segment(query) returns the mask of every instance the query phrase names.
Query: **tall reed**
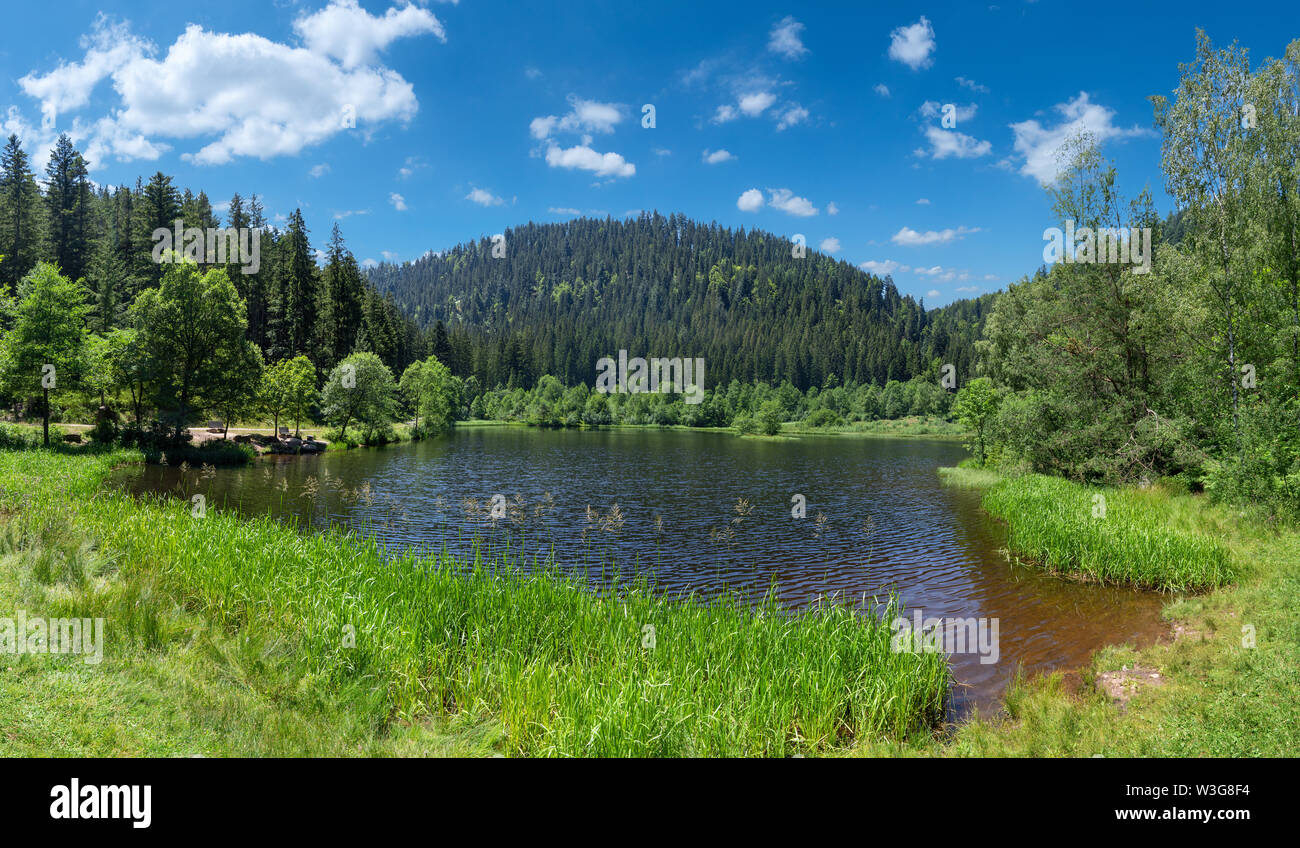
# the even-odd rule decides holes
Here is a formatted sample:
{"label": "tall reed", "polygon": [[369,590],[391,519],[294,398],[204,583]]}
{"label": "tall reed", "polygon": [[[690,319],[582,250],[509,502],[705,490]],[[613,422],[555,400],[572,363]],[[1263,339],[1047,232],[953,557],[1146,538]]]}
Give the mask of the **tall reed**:
{"label": "tall reed", "polygon": [[1106,582],[1124,583],[1167,591],[1183,591],[1213,588],[1232,581],[1234,569],[1227,550],[1218,540],[1178,525],[1165,500],[1136,489],[1095,488],[1054,477],[1034,475],[1007,479],[992,486],[981,500],[987,512],[1007,522],[1011,551],[1051,570],[1083,575]]}

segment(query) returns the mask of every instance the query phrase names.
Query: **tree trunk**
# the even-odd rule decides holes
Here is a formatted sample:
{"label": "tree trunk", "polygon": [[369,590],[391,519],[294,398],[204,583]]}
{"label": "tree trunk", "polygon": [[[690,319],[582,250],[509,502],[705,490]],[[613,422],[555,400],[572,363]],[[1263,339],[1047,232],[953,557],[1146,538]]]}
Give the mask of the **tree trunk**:
{"label": "tree trunk", "polygon": [[185,420],[187,416],[187,400],[188,388],[187,386],[182,389],[180,396],[180,407],[178,411],[176,434],[175,438],[178,443],[180,442]]}
{"label": "tree trunk", "polygon": [[1228,356],[1232,399],[1233,421],[1238,453],[1241,453],[1241,437],[1239,419],[1239,393],[1238,389],[1240,374],[1236,365],[1234,319],[1232,307],[1232,285],[1230,275],[1230,266],[1226,233],[1221,223],[1220,241],[1222,262],[1224,273],[1224,300],[1228,347]]}
{"label": "tree trunk", "polygon": [[50,417],[49,394],[48,388],[43,388],[43,443],[46,448],[50,445],[49,437],[49,421]]}

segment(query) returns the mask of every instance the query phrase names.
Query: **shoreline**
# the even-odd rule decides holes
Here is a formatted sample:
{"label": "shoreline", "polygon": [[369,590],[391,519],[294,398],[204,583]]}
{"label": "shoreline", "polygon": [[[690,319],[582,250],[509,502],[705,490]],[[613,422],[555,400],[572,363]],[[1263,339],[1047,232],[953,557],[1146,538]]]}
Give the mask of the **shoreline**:
{"label": "shoreline", "polygon": [[[111,466],[140,461],[138,452],[0,451],[0,508],[11,534],[27,540],[2,555],[0,594],[40,612],[109,612],[128,621],[104,661],[109,678],[128,690],[155,664],[164,679],[204,681],[202,695],[171,718],[111,699],[96,721],[123,733],[113,709],[129,714],[141,730],[127,749],[156,755],[194,750],[217,755],[394,754],[460,753],[545,755],[563,750],[537,736],[521,746],[504,711],[471,716],[421,701],[424,686],[408,676],[425,663],[413,630],[382,651],[339,665],[337,612],[313,625],[311,595],[300,588],[392,577],[372,564],[356,573],[356,562],[370,562],[369,543],[339,530],[301,536],[270,521],[214,513],[196,522],[184,503],[142,503],[102,489],[101,478]],[[1173,633],[1148,646],[1113,645],[1100,649],[1083,668],[1061,669],[1013,682],[997,715],[970,714],[955,724],[855,736],[845,745],[825,739],[794,750],[830,756],[1056,756],[1286,754],[1300,749],[1300,727],[1286,672],[1300,656],[1286,582],[1300,577],[1300,535],[1291,528],[1262,528],[1241,511],[1209,503],[1200,497],[1157,490],[1142,495],[1182,525],[1219,532],[1236,560],[1254,563],[1232,583],[1197,593],[1170,591],[1161,616]],[[324,687],[312,701],[275,704],[256,693],[266,682],[240,693],[223,692],[223,673],[187,647],[196,631],[234,657],[241,639],[299,646],[272,664],[276,674],[320,676]],[[95,677],[47,675],[32,658],[19,658],[18,675],[2,689],[12,699],[101,698]],[[584,615],[612,625],[625,615],[589,593],[556,594],[533,583],[506,590],[494,583],[500,602],[519,594],[557,615],[579,599]],[[339,669],[380,671],[374,664],[395,648],[406,659],[393,667],[397,712],[356,694]],[[64,574],[34,599],[21,596],[32,569],[41,561],[79,561],[89,583],[69,595]],[[265,728],[211,724],[206,716],[229,698],[265,723],[273,711],[280,716]],[[790,755],[780,734],[751,737],[737,749],[718,739],[716,751]],[[35,753],[70,752],[50,736],[0,720],[0,731],[21,733],[20,744]],[[800,666],[819,650],[818,636],[795,652],[776,647],[771,671]],[[671,608],[644,597],[662,640],[672,633]],[[705,608],[682,614],[709,630],[729,612]],[[468,599],[464,583],[448,582],[440,590]],[[139,608],[138,593],[151,584],[154,600]],[[810,628],[831,626],[820,614],[803,619]],[[637,645],[644,636],[635,623],[624,637]],[[639,654],[626,644],[614,651],[629,662]],[[333,729],[309,742],[305,727]],[[358,723],[384,729],[382,736],[357,730]],[[141,615],[156,622],[135,633]],[[74,749],[81,754],[107,753],[93,746]],[[373,597],[371,610],[394,612]],[[75,660],[53,660],[66,671]],[[41,552],[69,551],[51,560]],[[621,661],[609,670],[631,673]],[[493,688],[493,699],[514,689]],[[578,754],[615,753],[616,747]],[[1252,647],[1242,647],[1248,626]],[[242,674],[266,674],[248,666]]]}

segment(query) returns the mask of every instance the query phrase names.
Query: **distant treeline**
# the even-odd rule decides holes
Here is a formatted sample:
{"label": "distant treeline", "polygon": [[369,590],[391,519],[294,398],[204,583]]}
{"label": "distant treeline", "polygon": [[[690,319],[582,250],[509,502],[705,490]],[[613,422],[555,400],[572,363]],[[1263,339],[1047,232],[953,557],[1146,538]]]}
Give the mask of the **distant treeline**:
{"label": "distant treeline", "polygon": [[698,223],[678,215],[645,214],[625,220],[579,218],[565,223],[529,224],[507,230],[499,243],[487,238],[403,264],[381,264],[368,272],[370,281],[434,334],[431,350],[461,378],[473,377],[480,386],[531,387],[546,373],[569,385],[595,383],[598,359],[627,350],[630,356],[703,357],[707,364],[705,387],[742,383],[789,383],[801,391],[834,383],[884,384],[931,373],[942,363],[952,363],[960,374],[971,374],[977,341],[993,295],[934,310],[899,292],[890,278],[881,280],[845,262],[811,251],[795,259],[792,241],[765,232]]}
{"label": "distant treeline", "polygon": [[567,387],[553,375],[544,375],[535,388],[493,389],[470,399],[465,414],[471,418],[522,422],[542,427],[572,427],[617,424],[708,427],[734,426],[739,432],[778,432],[781,422],[796,421],[811,427],[831,427],[855,422],[918,416],[948,416],[954,395],[942,388],[937,377],[919,376],[906,382],[889,381],[884,385],[831,382],[821,388],[814,386],[803,392],[786,380],[775,387],[765,382],[743,383],[737,380],[704,392],[698,403],[688,402],[682,392],[601,393],[582,383]]}

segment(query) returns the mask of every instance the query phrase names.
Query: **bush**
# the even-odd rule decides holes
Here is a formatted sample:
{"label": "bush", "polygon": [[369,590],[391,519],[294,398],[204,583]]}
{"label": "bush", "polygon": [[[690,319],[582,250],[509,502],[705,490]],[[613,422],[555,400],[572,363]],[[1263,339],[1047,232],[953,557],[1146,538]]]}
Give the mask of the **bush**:
{"label": "bush", "polygon": [[160,464],[178,465],[184,462],[192,466],[210,465],[215,466],[233,466],[245,464],[256,457],[256,450],[246,445],[226,440],[212,439],[198,445],[178,444],[168,449],[150,447],[142,449],[148,462]]}
{"label": "bush", "polygon": [[117,423],[113,418],[106,416],[100,416],[88,434],[90,439],[100,444],[110,444],[116,441],[118,437],[118,427]]}
{"label": "bush", "polygon": [[758,413],[758,419],[762,432],[766,435],[775,435],[779,433],[784,419],[784,410],[779,400],[774,399],[766,402]]}
{"label": "bush", "polygon": [[26,427],[0,422],[0,449],[25,449],[39,447],[42,443],[42,435],[40,431]]}
{"label": "bush", "polygon": [[804,421],[806,425],[812,427],[818,427],[837,426],[844,423],[842,418],[836,414],[833,410],[824,407],[811,412]]}

